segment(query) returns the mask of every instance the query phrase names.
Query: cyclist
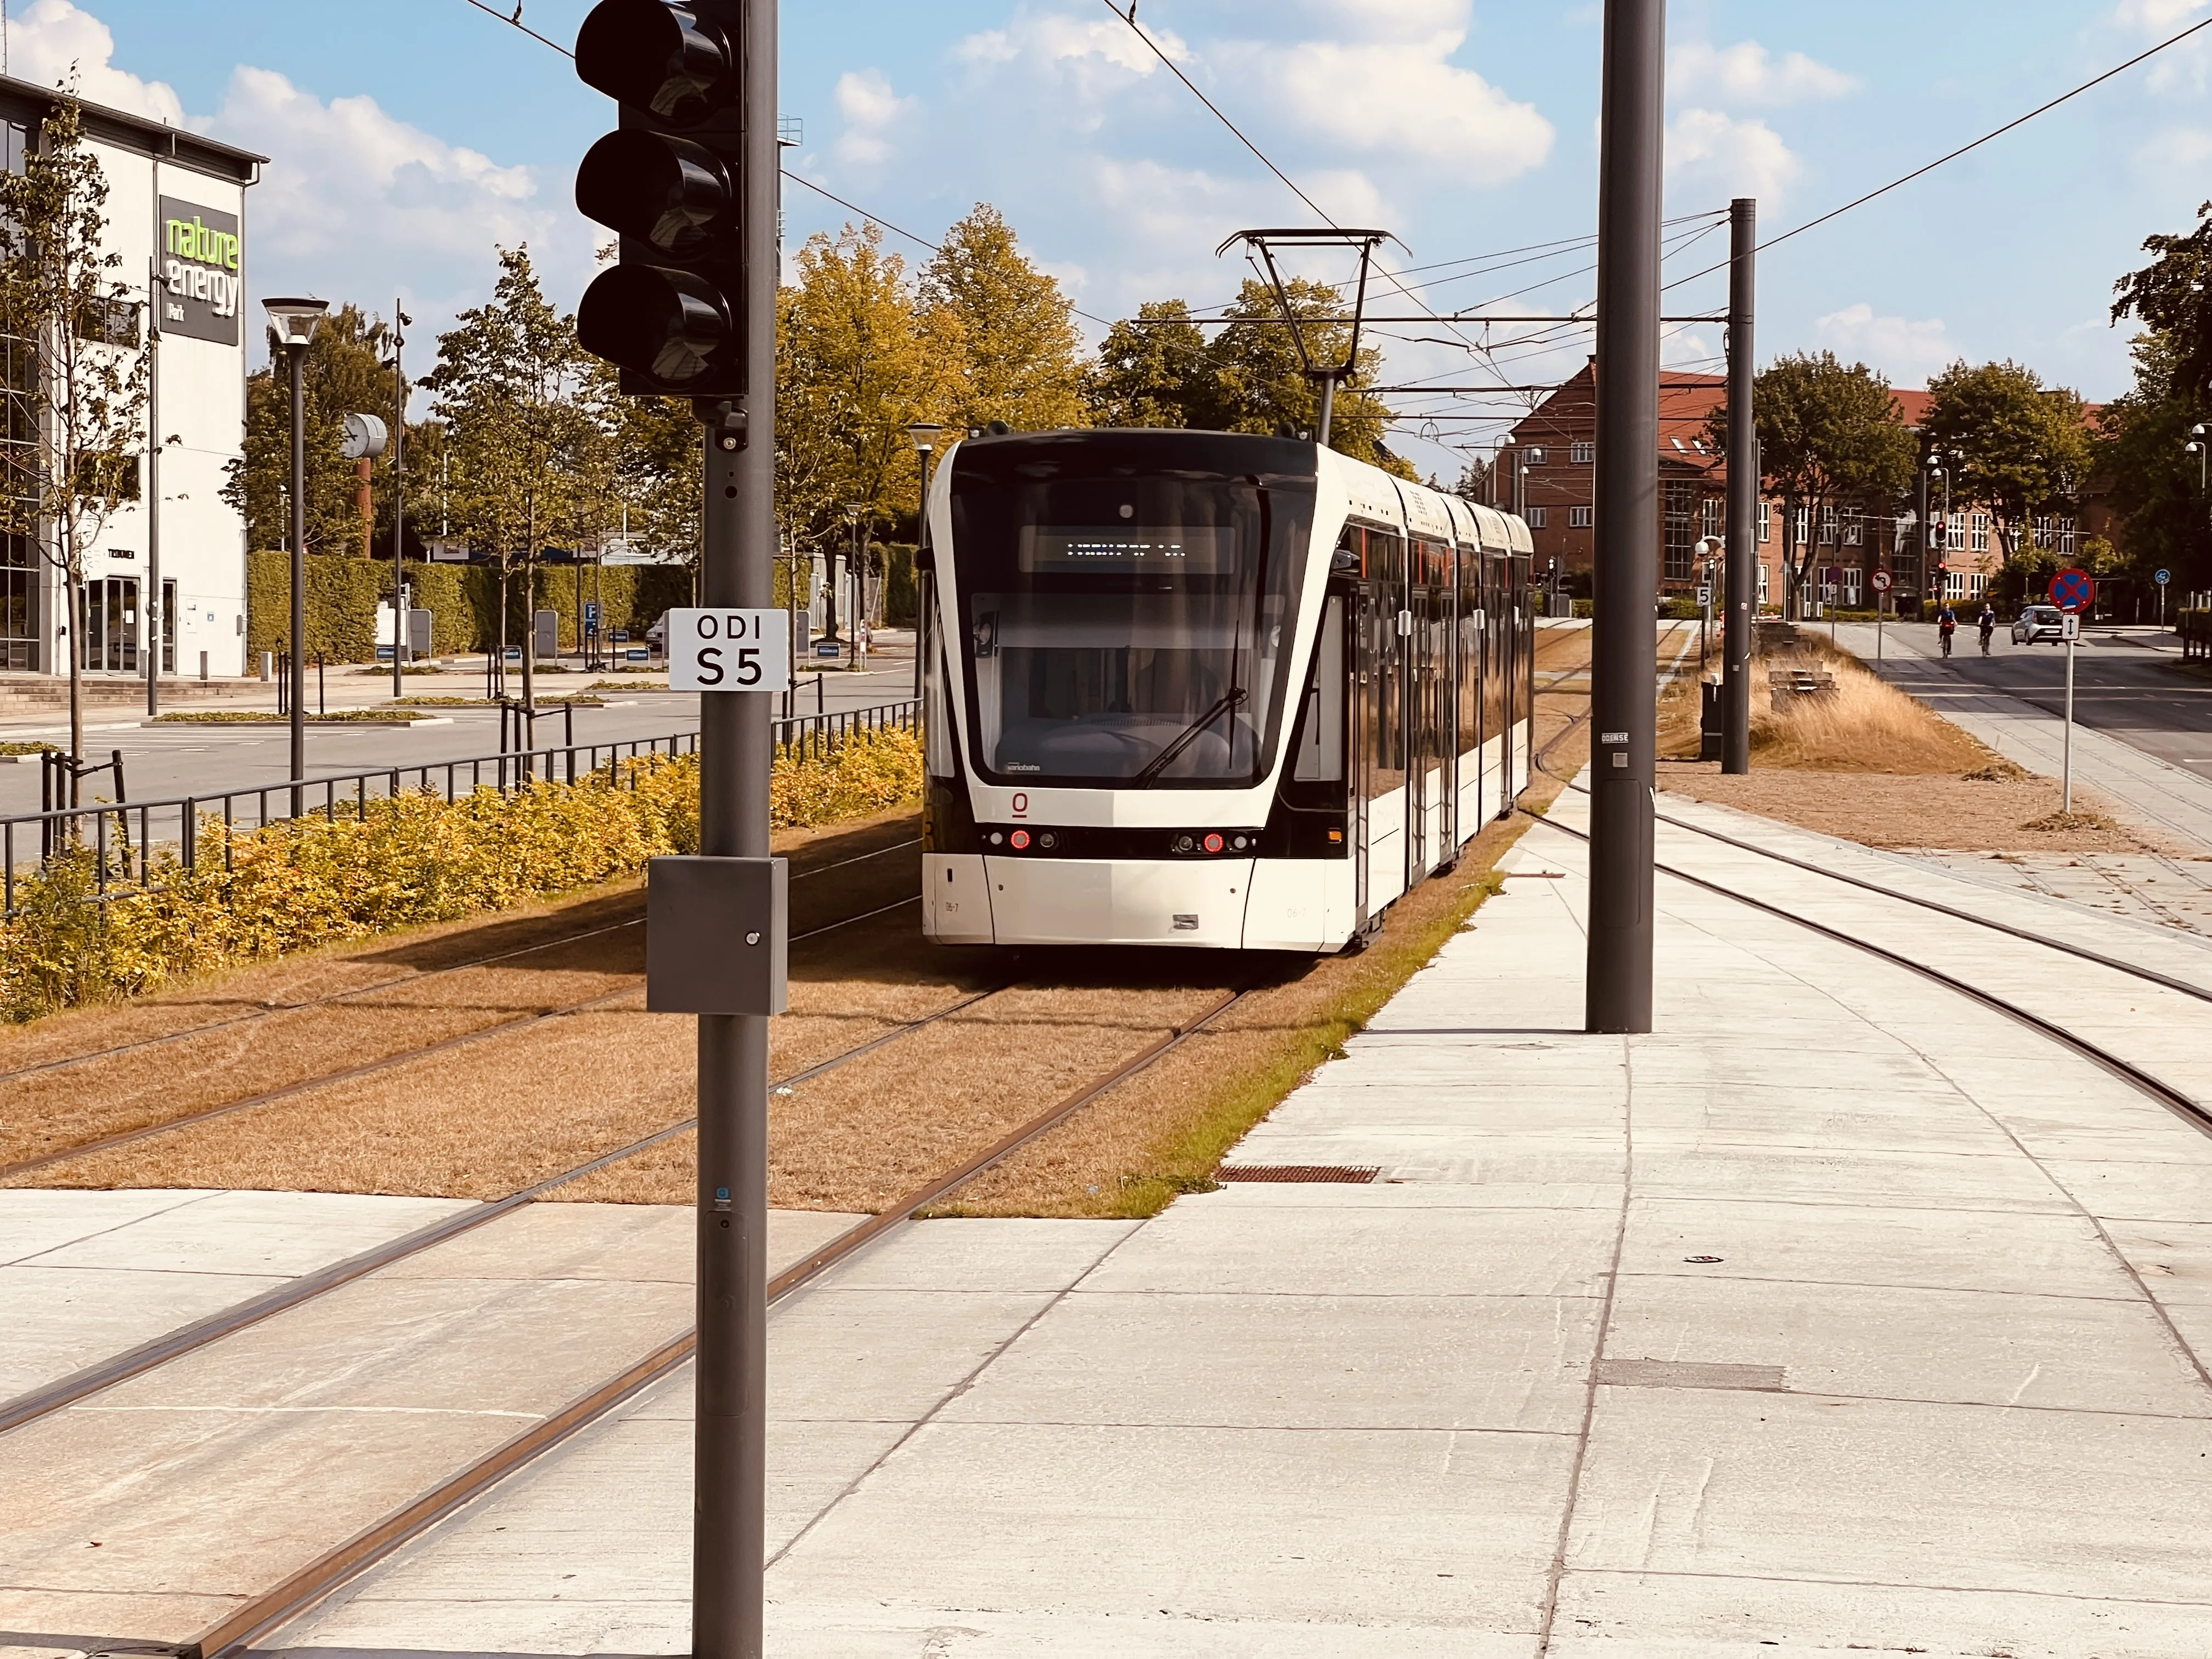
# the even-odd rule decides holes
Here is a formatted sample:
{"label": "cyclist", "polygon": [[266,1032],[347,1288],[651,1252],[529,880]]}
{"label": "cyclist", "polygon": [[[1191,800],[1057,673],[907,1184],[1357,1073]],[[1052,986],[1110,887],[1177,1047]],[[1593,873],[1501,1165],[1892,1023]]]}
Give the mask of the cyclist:
{"label": "cyclist", "polygon": [[1947,601],[1942,606],[1938,617],[1938,626],[1942,657],[1948,658],[1952,654],[1953,641],[1958,624],[1958,620],[1953,609]]}
{"label": "cyclist", "polygon": [[1987,658],[1991,653],[1991,641],[1998,620],[1992,604],[1986,600],[1978,622],[1981,654]]}

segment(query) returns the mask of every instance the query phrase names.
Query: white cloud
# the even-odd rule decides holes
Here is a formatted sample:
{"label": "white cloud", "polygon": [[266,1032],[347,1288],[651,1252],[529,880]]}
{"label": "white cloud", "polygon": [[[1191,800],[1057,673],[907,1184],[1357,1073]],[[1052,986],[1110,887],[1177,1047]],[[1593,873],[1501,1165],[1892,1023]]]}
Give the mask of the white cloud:
{"label": "white cloud", "polygon": [[1670,52],[1667,76],[1669,92],[1687,99],[1705,98],[1729,103],[1780,106],[1812,100],[1838,98],[1857,88],[1856,78],[1822,64],[1800,52],[1790,52],[1778,59],[1756,41],[1744,41],[1723,48],[1706,42],[1688,42]]}
{"label": "white cloud", "polygon": [[[1093,20],[1055,13],[1035,13],[1024,9],[1003,29],[986,30],[963,39],[954,52],[961,60],[980,65],[1002,64],[1024,59],[1045,66],[1094,70],[1104,66],[1140,77],[1149,76],[1160,68],[1160,57],[1127,23],[1103,19]],[[1182,63],[1189,58],[1188,45],[1172,33],[1146,24],[1145,33],[1168,58]]]}
{"label": "white cloud", "polygon": [[2152,171],[2197,169],[2212,158],[2212,131],[2197,127],[2168,128],[2136,150],[2135,158],[2139,167]]}
{"label": "white cloud", "polygon": [[102,21],[65,0],[39,0],[6,26],[10,72],[16,78],[49,86],[64,86],[75,75],[80,95],[88,102],[118,109],[175,125],[186,125],[181,103],[175,91],[165,82],[147,81],[112,66],[113,34]]}
{"label": "white cloud", "polygon": [[876,165],[888,160],[893,152],[890,132],[919,106],[916,98],[900,98],[880,70],[872,68],[840,76],[833,93],[846,128],[833,148],[835,159],[853,165]]}
{"label": "white cloud", "polygon": [[1258,49],[1250,56],[1308,129],[1328,136],[1345,146],[1464,167],[1499,182],[1540,164],[1549,154],[1554,130],[1531,104],[1514,101],[1476,74],[1447,61],[1463,39],[1463,30],[1447,30],[1421,40],[1376,43],[1310,40],[1286,48]]}
{"label": "white cloud", "polygon": [[453,145],[389,115],[369,96],[343,97],[323,102],[276,72],[242,65],[234,72],[217,113],[203,125],[213,135],[272,156],[248,200],[263,279],[271,262],[320,276],[326,289],[337,276],[350,294],[409,285],[413,271],[447,259],[463,259],[488,270],[490,245],[542,240],[552,222],[529,167],[501,166],[477,151]]}
{"label": "white cloud", "polygon": [[1815,326],[1820,342],[1842,357],[1863,361],[1899,385],[1919,385],[1960,356],[1941,318],[1913,321],[1902,317],[1877,315],[1869,303],[1861,302],[1818,319]]}
{"label": "white cloud", "polygon": [[1695,108],[1683,111],[1670,125],[1667,133],[1665,164],[1670,186],[1686,203],[1696,197],[1705,198],[1698,204],[1717,206],[1736,196],[1757,197],[1765,206],[1778,200],[1802,171],[1801,163],[1780,137],[1759,119],[1736,119],[1719,112]]}
{"label": "white cloud", "polygon": [[2120,0],[2113,15],[2119,25],[2156,35],[2172,33],[2175,26],[2191,18],[2204,9],[2208,0]]}

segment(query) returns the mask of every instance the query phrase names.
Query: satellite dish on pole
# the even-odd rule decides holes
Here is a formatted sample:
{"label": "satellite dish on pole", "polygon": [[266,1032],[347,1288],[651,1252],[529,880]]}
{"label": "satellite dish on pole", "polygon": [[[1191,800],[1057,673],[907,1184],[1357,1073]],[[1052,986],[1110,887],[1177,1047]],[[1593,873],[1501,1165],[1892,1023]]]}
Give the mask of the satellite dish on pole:
{"label": "satellite dish on pole", "polygon": [[387,430],[385,422],[378,416],[349,412],[343,419],[341,457],[349,460],[378,458],[384,453],[387,444]]}

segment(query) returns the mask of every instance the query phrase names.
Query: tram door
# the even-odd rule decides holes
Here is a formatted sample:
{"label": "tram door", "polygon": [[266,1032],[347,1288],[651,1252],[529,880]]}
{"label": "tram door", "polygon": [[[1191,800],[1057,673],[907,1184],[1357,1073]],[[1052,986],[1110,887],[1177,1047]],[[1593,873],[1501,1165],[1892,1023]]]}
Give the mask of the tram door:
{"label": "tram door", "polygon": [[1457,769],[1456,669],[1455,597],[1450,580],[1452,555],[1446,550],[1437,556],[1444,562],[1434,578],[1440,585],[1431,588],[1430,654],[1434,668],[1431,694],[1431,750],[1437,773],[1432,815],[1433,863],[1449,860],[1455,853],[1458,792]]}
{"label": "tram door", "polygon": [[1377,606],[1374,587],[1364,582],[1349,595],[1352,680],[1347,732],[1352,787],[1351,836],[1354,879],[1355,931],[1364,930],[1370,910],[1370,805],[1376,788],[1378,736],[1375,703],[1378,678],[1376,657]]}
{"label": "tram door", "polygon": [[[1416,580],[1407,585],[1405,597],[1407,622],[1401,623],[1400,645],[1403,653],[1406,830],[1405,836],[1405,886],[1407,890],[1424,878],[1429,866],[1427,825],[1430,799],[1429,705],[1434,672],[1429,648],[1428,591]],[[1417,543],[1412,551],[1417,562],[1424,551]]]}

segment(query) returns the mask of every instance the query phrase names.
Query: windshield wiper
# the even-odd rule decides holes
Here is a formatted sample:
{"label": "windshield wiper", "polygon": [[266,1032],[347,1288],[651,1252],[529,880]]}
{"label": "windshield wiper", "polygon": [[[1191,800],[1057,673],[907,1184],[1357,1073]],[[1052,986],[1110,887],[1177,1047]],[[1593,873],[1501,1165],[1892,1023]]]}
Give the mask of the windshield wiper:
{"label": "windshield wiper", "polygon": [[1164,748],[1132,780],[1132,787],[1148,787],[1156,781],[1164,770],[1223,714],[1243,705],[1248,693],[1241,687],[1232,687]]}

